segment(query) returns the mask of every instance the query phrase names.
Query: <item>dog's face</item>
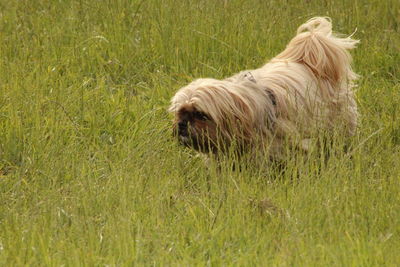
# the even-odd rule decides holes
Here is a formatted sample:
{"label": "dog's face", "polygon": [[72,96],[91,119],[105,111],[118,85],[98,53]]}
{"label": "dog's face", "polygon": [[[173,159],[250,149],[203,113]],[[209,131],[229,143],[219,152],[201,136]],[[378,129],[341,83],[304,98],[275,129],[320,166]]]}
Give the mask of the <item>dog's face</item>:
{"label": "dog's face", "polygon": [[192,104],[187,103],[182,105],[177,111],[175,115],[175,119],[173,127],[174,133],[177,136],[180,143],[186,146],[191,147],[198,151],[206,153],[211,152],[215,152],[217,144],[217,125],[212,119],[210,115],[202,111],[197,108]]}

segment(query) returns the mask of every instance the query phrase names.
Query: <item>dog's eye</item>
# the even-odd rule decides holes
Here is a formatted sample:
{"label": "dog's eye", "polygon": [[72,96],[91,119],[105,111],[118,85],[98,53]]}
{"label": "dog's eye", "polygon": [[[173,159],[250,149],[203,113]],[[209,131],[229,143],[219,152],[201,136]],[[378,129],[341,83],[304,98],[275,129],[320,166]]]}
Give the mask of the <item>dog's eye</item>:
{"label": "dog's eye", "polygon": [[193,114],[195,119],[201,120],[204,121],[209,120],[208,116],[205,114],[201,112],[194,112],[194,114]]}

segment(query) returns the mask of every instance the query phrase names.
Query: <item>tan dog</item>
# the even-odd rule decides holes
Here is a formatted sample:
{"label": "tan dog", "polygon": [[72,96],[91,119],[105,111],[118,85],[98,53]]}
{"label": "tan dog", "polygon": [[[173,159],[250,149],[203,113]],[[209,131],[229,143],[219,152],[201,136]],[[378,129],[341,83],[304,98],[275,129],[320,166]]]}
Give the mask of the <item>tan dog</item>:
{"label": "tan dog", "polygon": [[354,48],[358,41],[350,38],[343,38],[332,33],[332,26],[329,18],[315,17],[299,27],[296,35],[282,52],[262,67],[254,70],[246,70],[224,80],[207,79],[199,79],[180,89],[171,100],[170,112],[175,113],[174,130],[181,143],[204,153],[223,151],[235,144],[241,150],[265,147],[273,156],[282,155],[284,141],[289,140],[291,146],[308,149],[307,141],[322,131],[332,131],[339,128],[345,136],[354,134],[357,123],[357,108],[352,91],[353,81],[358,77],[351,69],[351,57],[347,50]]}

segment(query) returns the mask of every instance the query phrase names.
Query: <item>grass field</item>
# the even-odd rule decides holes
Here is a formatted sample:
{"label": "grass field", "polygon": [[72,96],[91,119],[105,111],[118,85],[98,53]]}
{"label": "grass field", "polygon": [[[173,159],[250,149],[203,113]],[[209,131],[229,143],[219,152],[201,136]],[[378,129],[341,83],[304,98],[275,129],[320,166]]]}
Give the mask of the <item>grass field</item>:
{"label": "grass field", "polygon": [[[250,266],[399,266],[400,257],[400,0],[267,1],[257,0],[218,1],[210,0],[188,1],[160,0],[68,1],[22,0],[0,2],[0,266],[103,266],[155,265],[212,266],[229,265]],[[317,151],[308,155],[292,155],[285,160],[284,171],[271,163],[261,167],[243,163],[240,171],[231,169],[234,160],[225,160],[218,166],[212,159],[208,164],[194,153],[177,145],[171,134],[171,115],[167,113],[169,101],[177,89],[198,76],[223,78],[243,69],[258,67],[283,49],[301,23],[316,15],[333,17],[334,30],[353,35],[362,42],[353,53],[355,70],[362,76],[356,94],[362,116],[358,132],[345,153],[342,140],[335,140],[328,157]]]}

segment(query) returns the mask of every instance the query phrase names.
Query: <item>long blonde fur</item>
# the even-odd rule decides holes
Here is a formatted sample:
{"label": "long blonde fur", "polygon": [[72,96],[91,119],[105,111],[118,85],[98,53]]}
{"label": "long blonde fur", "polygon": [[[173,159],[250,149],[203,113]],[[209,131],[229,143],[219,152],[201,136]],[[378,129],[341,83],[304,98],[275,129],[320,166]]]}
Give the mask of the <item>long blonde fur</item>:
{"label": "long blonde fur", "polygon": [[[170,112],[178,113],[183,104],[191,105],[198,110],[207,113],[215,123],[226,140],[239,139],[248,142],[259,137],[269,138],[275,147],[279,147],[283,139],[289,137],[299,144],[304,140],[311,137],[321,130],[331,130],[337,126],[342,127],[345,134],[352,135],[356,129],[358,113],[352,90],[356,76],[351,67],[351,57],[348,50],[355,48],[358,41],[348,37],[340,37],[332,32],[332,24],[329,18],[317,17],[311,19],[299,27],[296,36],[290,41],[285,50],[259,69],[244,71],[224,80],[206,79],[198,79],[178,91],[171,101]],[[253,81],[245,77],[247,73],[251,73]],[[270,93],[275,98],[272,102]]]}

